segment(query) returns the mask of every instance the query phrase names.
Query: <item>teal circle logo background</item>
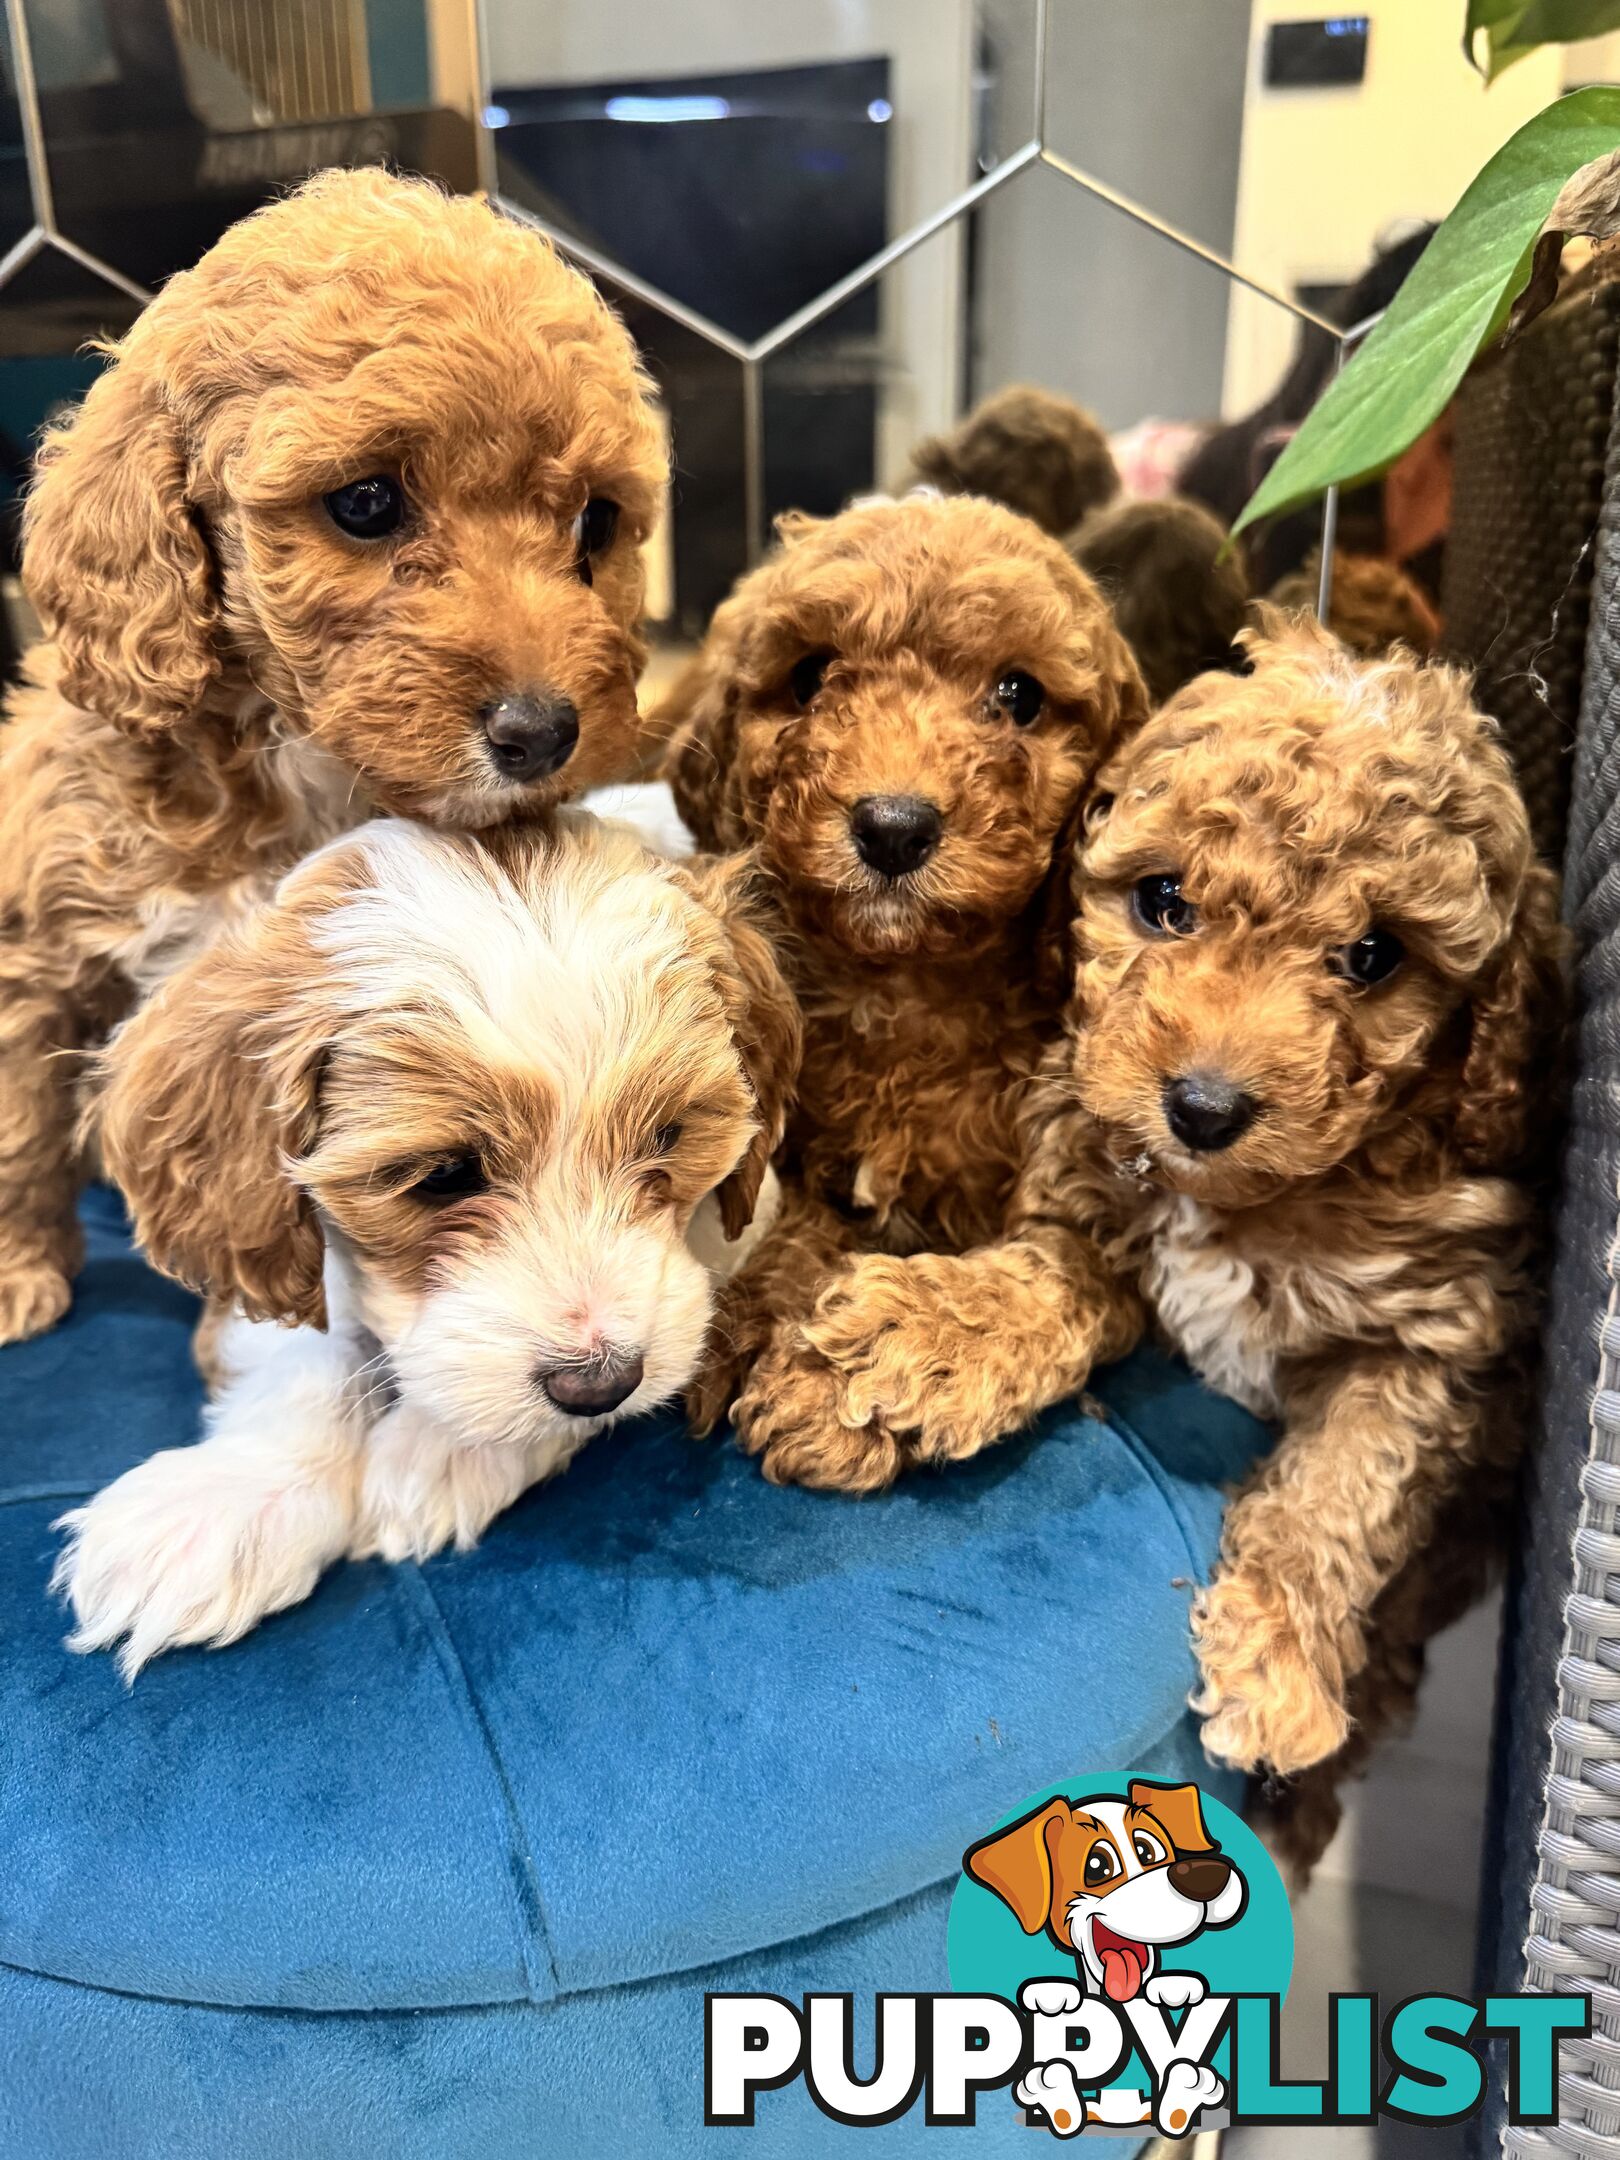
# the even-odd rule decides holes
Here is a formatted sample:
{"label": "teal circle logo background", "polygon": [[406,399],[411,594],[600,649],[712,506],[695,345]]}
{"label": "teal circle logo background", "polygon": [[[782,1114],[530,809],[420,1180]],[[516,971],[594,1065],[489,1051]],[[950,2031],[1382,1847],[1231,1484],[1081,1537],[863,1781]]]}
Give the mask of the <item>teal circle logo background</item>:
{"label": "teal circle logo background", "polygon": [[[1181,1944],[1164,1947],[1160,1970],[1197,1972],[1213,1994],[1286,1994],[1293,1968],[1294,1934],[1287,1894],[1273,1861],[1253,1831],[1227,1806],[1198,1787],[1204,1819],[1211,1836],[1242,1873],[1249,1889],[1245,1910],[1231,1926],[1206,1929]],[[990,1890],[963,1874],[955,1890],[948,1919],[947,1956],[952,1990],[996,1995],[1016,2003],[1020,1985],[1033,1978],[1075,1978],[1075,1961],[1044,1933],[1026,1935],[1010,1908]],[[1033,1795],[980,1834],[988,1836],[1059,1797],[1080,1804],[1091,1798],[1126,1798],[1131,1776],[1105,1772],[1068,1778]],[[1166,1784],[1172,1780],[1148,1777],[1147,1782]]]}

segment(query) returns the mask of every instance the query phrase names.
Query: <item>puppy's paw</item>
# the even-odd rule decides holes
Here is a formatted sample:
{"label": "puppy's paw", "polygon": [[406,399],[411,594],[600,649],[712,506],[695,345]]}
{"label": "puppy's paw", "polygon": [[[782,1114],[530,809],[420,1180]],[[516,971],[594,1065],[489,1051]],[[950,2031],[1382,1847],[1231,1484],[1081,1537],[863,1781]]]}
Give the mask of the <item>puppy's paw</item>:
{"label": "puppy's paw", "polygon": [[69,1277],[53,1263],[44,1261],[12,1264],[0,1271],[0,1345],[24,1341],[46,1332],[64,1316],[73,1300]]}
{"label": "puppy's paw", "polygon": [[1076,1983],[1056,1978],[1045,1978],[1024,1982],[1019,1991],[1019,2002],[1031,2014],[1053,2017],[1072,2015],[1083,2007],[1085,2000],[1084,1992]]}
{"label": "puppy's paw", "polygon": [[902,1448],[882,1426],[846,1423],[840,1376],[804,1344],[797,1328],[783,1327],[757,1362],[732,1411],[735,1430],[742,1449],[759,1458],[764,1475],[771,1482],[853,1493],[875,1492],[891,1484],[905,1463]]}
{"label": "puppy's paw", "polygon": [[1015,2098],[1026,2108],[1040,2108],[1053,2132],[1064,2139],[1075,2135],[1086,2126],[1086,2106],[1069,2062],[1060,2057],[1046,2063],[1033,2065],[1015,2087]]}
{"label": "puppy's paw", "polygon": [[1193,1628],[1202,1681],[1191,1705],[1203,1719],[1202,1742],[1212,1758],[1250,1772],[1265,1769],[1282,1776],[1294,1774],[1334,1754],[1349,1736],[1350,1722],[1343,1700],[1298,1632],[1285,1599],[1273,1585],[1256,1585],[1241,1573],[1220,1577],[1194,1607]]}
{"label": "puppy's paw", "polygon": [[1195,2129],[1200,2111],[1218,2105],[1225,2097],[1224,2082],[1211,2067],[1177,2060],[1169,2064],[1162,2079],[1155,2115],[1157,2126],[1162,2135],[1179,2139]]}
{"label": "puppy's paw", "polygon": [[[459,1550],[470,1550],[496,1515],[504,1511],[543,1473],[530,1449],[518,1443],[458,1446],[431,1420],[402,1402],[381,1419],[366,1439],[352,1557],[376,1557],[392,1562],[425,1559],[453,1542]],[[557,1450],[554,1467],[559,1467],[569,1451]]]}
{"label": "puppy's paw", "polygon": [[683,1404],[689,1430],[697,1439],[709,1436],[730,1411],[770,1336],[770,1320],[753,1294],[747,1276],[720,1285],[699,1366],[684,1393]]}
{"label": "puppy's paw", "polygon": [[879,1427],[903,1437],[907,1454],[920,1461],[951,1461],[970,1457],[1024,1420],[1021,1380],[1004,1360],[996,1330],[999,1313],[981,1267],[955,1256],[924,1255],[906,1259],[874,1254],[852,1261],[823,1291],[802,1335],[838,1379],[838,1415],[850,1428]]}
{"label": "puppy's paw", "polygon": [[711,1340],[692,1379],[688,1384],[682,1399],[688,1430],[695,1439],[709,1438],[731,1408],[747,1374],[747,1361],[716,1345]]}
{"label": "puppy's paw", "polygon": [[1206,1983],[1200,1975],[1190,1972],[1167,1972],[1158,1974],[1147,1981],[1143,1991],[1148,2001],[1159,2008],[1182,2009],[1203,2001],[1207,1992]]}
{"label": "puppy's paw", "polygon": [[342,1540],[341,1510],[320,1485],[301,1482],[279,1485],[206,1442],[160,1454],[130,1470],[89,1502],[58,1520],[69,1537],[54,1570],[51,1588],[66,1597],[77,1623],[68,1646],[81,1653],[120,1645],[117,1662],[128,1681],[156,1654],[182,1644],[224,1645],[241,1637],[263,1618],[307,1597]]}

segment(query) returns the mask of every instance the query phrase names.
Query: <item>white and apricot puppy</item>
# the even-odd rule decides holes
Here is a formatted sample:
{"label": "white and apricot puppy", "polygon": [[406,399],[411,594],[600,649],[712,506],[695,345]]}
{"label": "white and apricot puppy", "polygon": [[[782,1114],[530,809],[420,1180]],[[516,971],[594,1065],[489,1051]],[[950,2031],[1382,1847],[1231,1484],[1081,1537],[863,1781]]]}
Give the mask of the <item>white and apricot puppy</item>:
{"label": "white and apricot puppy", "polygon": [[77,1649],[119,1646],[126,1676],[172,1644],[228,1642],[304,1595],[339,1556],[423,1557],[451,1541],[470,1546],[495,1515],[609,1424],[680,1395],[703,1350],[716,1275],[739,1263],[770,1209],[769,1166],[798,1066],[799,1017],[767,943],[749,920],[746,867],[667,863],[622,830],[572,812],[545,829],[450,837],[392,820],[370,825],[301,864],[262,911],[228,927],[121,1030],[105,1055],[97,1115],[106,1165],[127,1194],[140,1243],[157,1265],[210,1296],[197,1350],[214,1392],[204,1440],[145,1461],[63,1520],[70,1536],[53,1578],[73,1606]]}

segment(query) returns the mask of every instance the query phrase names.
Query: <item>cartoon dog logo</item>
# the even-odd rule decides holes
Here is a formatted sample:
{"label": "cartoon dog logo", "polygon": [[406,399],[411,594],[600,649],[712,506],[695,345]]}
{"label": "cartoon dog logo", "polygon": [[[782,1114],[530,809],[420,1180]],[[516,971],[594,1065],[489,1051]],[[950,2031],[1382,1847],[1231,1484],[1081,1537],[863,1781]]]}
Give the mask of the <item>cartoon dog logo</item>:
{"label": "cartoon dog logo", "polygon": [[[964,1871],[1008,1905],[1026,1934],[1043,1933],[1075,1960],[1079,1988],[1055,1980],[1029,1984],[1030,2005],[1050,2015],[1079,2008],[1086,1992],[1123,2007],[1139,1996],[1158,2008],[1184,2010],[1205,1998],[1206,1984],[1198,1973],[1161,1970],[1161,1952],[1238,1921],[1248,1901],[1246,1879],[1207,1831],[1196,1785],[1164,1785],[1141,1779],[1129,1781],[1125,1798],[1109,1795],[1053,1800],[967,1850]],[[1017,2090],[1025,2105],[1038,2107],[1057,2134],[1070,2136],[1088,2121],[1119,2120],[1111,2107],[1082,2101],[1066,2061],[1036,2063]],[[1225,2090],[1213,2071],[1176,2063],[1156,2110],[1144,2107],[1142,2119],[1155,2119],[1171,2135],[1185,2134],[1199,2109],[1222,2100]]]}

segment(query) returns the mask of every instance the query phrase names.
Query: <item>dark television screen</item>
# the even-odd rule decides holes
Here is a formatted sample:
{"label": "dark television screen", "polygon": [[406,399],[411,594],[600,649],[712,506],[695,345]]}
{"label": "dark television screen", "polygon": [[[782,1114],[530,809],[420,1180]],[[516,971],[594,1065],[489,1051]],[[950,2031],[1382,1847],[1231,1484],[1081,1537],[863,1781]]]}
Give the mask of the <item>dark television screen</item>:
{"label": "dark television screen", "polygon": [[[503,194],[744,340],[768,331],[876,254],[888,239],[892,89],[888,59],[877,56],[795,67],[570,86],[497,84],[489,108]],[[677,619],[684,634],[697,635],[741,568],[743,411],[740,368],[734,359],[605,280],[660,381],[672,422],[676,470],[673,540]],[[877,385],[884,363],[880,289],[871,284],[785,348],[763,371],[765,509],[771,515],[790,506],[827,514],[875,482]]]}
{"label": "dark television screen", "polygon": [[1268,30],[1263,80],[1268,88],[1294,88],[1357,85],[1365,78],[1370,19],[1362,15],[1347,15],[1324,19],[1273,23]]}

